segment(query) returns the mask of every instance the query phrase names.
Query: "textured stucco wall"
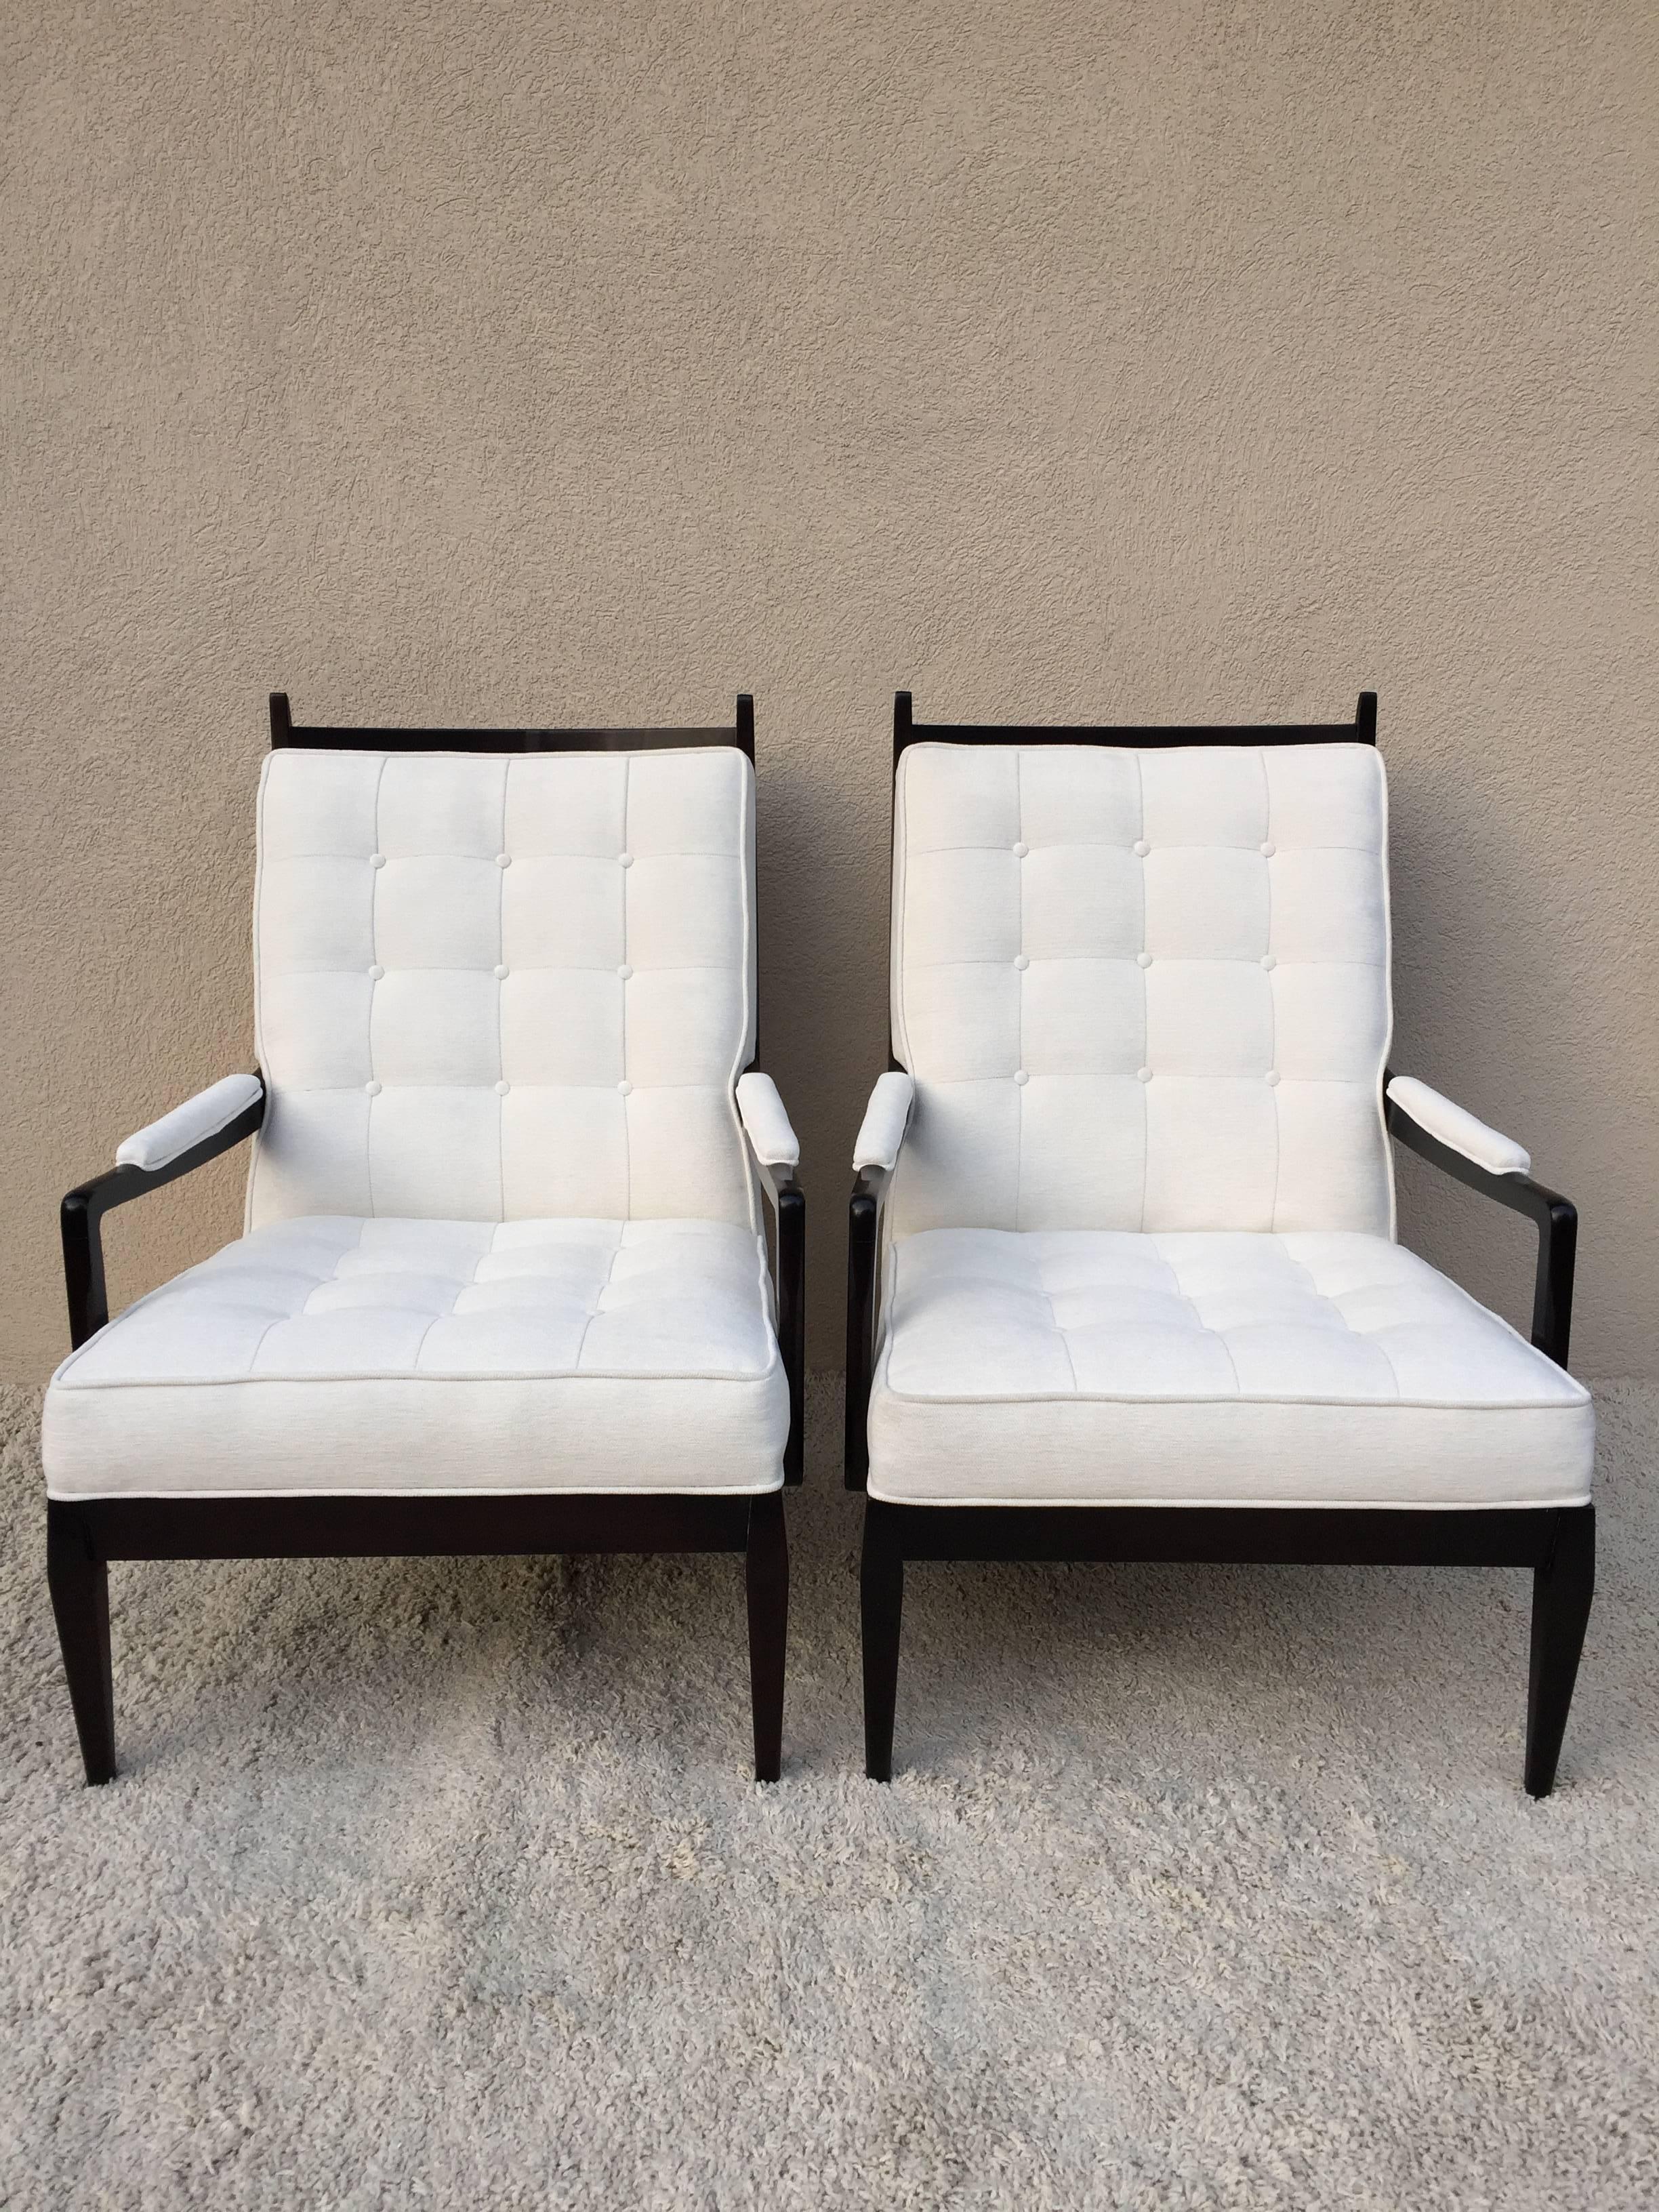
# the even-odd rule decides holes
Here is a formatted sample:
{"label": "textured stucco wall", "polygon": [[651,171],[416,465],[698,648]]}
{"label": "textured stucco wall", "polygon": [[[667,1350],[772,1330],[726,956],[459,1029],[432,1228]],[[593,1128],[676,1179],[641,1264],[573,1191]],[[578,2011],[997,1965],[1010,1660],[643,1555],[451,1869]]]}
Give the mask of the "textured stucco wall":
{"label": "textured stucco wall", "polygon": [[[740,686],[759,695],[764,1047],[808,1145],[816,1358],[837,1360],[845,1163],[867,1082],[884,1063],[887,713],[898,682],[929,712],[1163,719],[1346,714],[1362,682],[1377,687],[1394,793],[1400,1066],[1519,1134],[1584,1212],[1578,1355],[1588,1373],[1655,1370],[1658,1274],[1654,890],[1659,836],[1654,396],[1659,16],[1649,0],[1143,4],[530,5],[9,4],[4,27],[4,871],[3,1372],[38,1377],[64,1345],[54,1202],[134,1124],[249,1058],[250,810],[273,684],[313,718],[596,720],[720,715]],[[224,1163],[112,1223],[114,1288],[127,1296],[234,1231],[240,1174]],[[1512,1314],[1524,1308],[1525,1230],[1409,1176],[1405,1223],[1421,1247]]]}

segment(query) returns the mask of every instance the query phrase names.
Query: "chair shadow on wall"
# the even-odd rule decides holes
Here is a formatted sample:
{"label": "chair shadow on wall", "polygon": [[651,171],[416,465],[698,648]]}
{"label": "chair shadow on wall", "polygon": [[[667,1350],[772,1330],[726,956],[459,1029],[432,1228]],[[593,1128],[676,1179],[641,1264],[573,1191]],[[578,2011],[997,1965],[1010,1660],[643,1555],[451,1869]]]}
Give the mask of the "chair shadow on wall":
{"label": "chair shadow on wall", "polygon": [[[1394,932],[1409,933],[1412,958],[1403,988],[1397,941],[1394,976],[1394,1064],[1430,1066],[1441,1086],[1450,1081],[1460,1095],[1481,1073],[1480,1056],[1468,1066],[1444,1057],[1440,1045],[1462,1040],[1481,998],[1470,981],[1488,968],[1492,948],[1522,944],[1536,910],[1536,856],[1523,850],[1504,810],[1459,807],[1447,821],[1429,792],[1413,793],[1405,775],[1391,783],[1389,834]],[[1454,1278],[1525,1336],[1528,1331],[1536,1233],[1524,1218],[1485,1203],[1477,1194],[1439,1174],[1401,1146],[1395,1153],[1400,1240]],[[1528,983],[1528,1021],[1502,1036],[1497,1065],[1512,1094],[1527,1095],[1537,1073],[1558,1076],[1564,1072],[1559,1031],[1534,1016]],[[1575,1297],[1580,1365],[1586,1308],[1594,1297],[1597,1221],[1594,1209],[1579,1222],[1581,1267]],[[1432,1025],[1425,1025],[1413,1000],[1417,977],[1428,981],[1438,994]],[[1569,1182],[1569,1162],[1550,1163]]]}
{"label": "chair shadow on wall", "polygon": [[[863,1106],[863,1066],[870,1051],[884,1040],[888,1021],[885,902],[889,868],[885,738],[879,728],[872,741],[860,728],[876,798],[866,838],[845,793],[818,775],[768,753],[763,759],[757,792],[757,920],[763,1053],[782,1071],[779,1081],[799,1101],[799,1124],[822,1139],[803,1146],[831,1188],[837,1189]],[[839,1241],[839,1208],[830,1207],[833,1222],[814,1225],[811,1266],[831,1291],[820,1318],[831,1325],[823,1340],[838,1365],[846,1252]],[[845,883],[849,854],[869,864],[875,894],[866,910],[855,910],[836,895],[837,878]],[[825,1480],[840,1487],[839,1466],[827,1463]]]}

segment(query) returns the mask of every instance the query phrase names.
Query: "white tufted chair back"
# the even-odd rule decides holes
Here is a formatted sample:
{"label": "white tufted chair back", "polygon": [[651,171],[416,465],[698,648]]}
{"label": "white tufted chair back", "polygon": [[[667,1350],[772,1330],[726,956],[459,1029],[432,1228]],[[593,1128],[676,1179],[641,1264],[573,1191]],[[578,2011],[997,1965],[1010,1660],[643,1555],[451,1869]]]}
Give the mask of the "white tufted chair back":
{"label": "white tufted chair back", "polygon": [[944,1227],[1282,1231],[1322,1228],[1393,1234],[1393,1193],[1381,1088],[1390,1032],[1386,781],[1376,750],[1359,742],[1125,749],[1091,745],[915,743],[900,755],[896,790],[892,1020],[896,1057],[917,1079],[916,1109],[890,1197],[890,1234]]}
{"label": "white tufted chair back", "polygon": [[255,940],[257,1048],[270,1099],[249,1176],[248,1226],[301,1214],[501,1221],[539,1217],[698,1218],[755,1225],[754,1200],[733,1103],[734,1079],[754,1054],[754,770],[735,746],[681,750],[504,754],[274,750],[260,784]]}

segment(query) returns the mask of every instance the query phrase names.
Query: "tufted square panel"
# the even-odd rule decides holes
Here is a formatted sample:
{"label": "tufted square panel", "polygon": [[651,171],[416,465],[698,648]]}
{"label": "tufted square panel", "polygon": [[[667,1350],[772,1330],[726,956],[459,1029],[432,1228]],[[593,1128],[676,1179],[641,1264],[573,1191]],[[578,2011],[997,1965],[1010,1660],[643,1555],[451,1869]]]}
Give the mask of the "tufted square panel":
{"label": "tufted square panel", "polygon": [[753,1049],[753,783],[751,766],[734,747],[626,754],[469,755],[275,750],[261,778],[255,928],[257,1042],[270,1103],[249,1176],[248,1226],[319,1212],[488,1221],[545,1216],[677,1217],[758,1225],[732,1091]]}
{"label": "tufted square panel", "polygon": [[43,1442],[52,1496],[517,1491],[758,1492],[778,1487],[790,1407],[772,1323],[763,1238],[742,1225],[697,1220],[323,1218],[291,1218],[256,1231],[134,1304],[63,1364],[47,1395]]}
{"label": "tufted square panel", "polygon": [[898,1242],[889,1256],[886,1337],[870,1402],[871,1495],[917,1503],[1224,1504],[1437,1507],[1576,1504],[1588,1498],[1594,1449],[1593,1407],[1583,1387],[1425,1262],[1386,1237],[1348,1232],[1282,1234],[926,1231]]}
{"label": "tufted square panel", "polygon": [[895,1177],[888,1221],[894,1237],[936,1228],[1294,1231],[1323,1229],[1392,1234],[1393,1193],[1380,1092],[1390,1030],[1386,784],[1376,749],[1355,744],[1154,749],[917,744],[901,756],[896,790],[892,1008],[896,1054],[918,1085],[914,1117]]}

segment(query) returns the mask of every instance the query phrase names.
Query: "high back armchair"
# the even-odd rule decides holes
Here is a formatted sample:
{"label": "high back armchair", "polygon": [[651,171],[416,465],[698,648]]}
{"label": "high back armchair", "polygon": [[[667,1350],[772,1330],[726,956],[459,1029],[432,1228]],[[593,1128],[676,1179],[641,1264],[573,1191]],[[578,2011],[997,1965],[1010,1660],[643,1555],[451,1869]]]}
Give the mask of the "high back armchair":
{"label": "high back armchair", "polygon": [[[1591,1596],[1594,1424],[1588,1393],[1566,1372],[1576,1218],[1569,1203],[1531,1180],[1526,1152],[1419,1082],[1391,1078],[1387,790],[1370,693],[1352,724],[1259,728],[1003,727],[915,724],[903,693],[896,704],[891,998],[893,1071],[878,1079],[855,1150],[848,1282],[847,1478],[867,1492],[862,1572],[867,1771],[890,1774],[905,1562],[965,1559],[1399,1562],[1530,1566],[1535,1576],[1525,1784],[1536,1795],[1552,1788]],[[1538,1224],[1540,1244],[1531,1343],[1397,1243],[1390,1138]]]}
{"label": "high back armchair", "polygon": [[[801,1474],[804,1220],[796,1142],[774,1085],[756,1072],[753,702],[727,728],[560,732],[297,726],[277,694],[260,791],[254,935],[258,1073],[230,1077],[122,1144],[114,1170],[70,1194],[62,1211],[73,1350],[48,1389],[44,1420],[51,1588],[88,1780],[115,1771],[106,1571],[110,1559],[733,1550],[746,1554],[756,1774],[779,1773],[787,1571],[781,1490]],[[98,1228],[102,1215],[247,1139],[252,1141],[243,1237],[109,1321]],[[775,1290],[769,1273],[764,1204],[775,1212]]]}

